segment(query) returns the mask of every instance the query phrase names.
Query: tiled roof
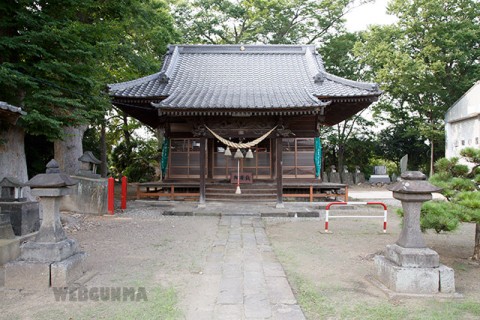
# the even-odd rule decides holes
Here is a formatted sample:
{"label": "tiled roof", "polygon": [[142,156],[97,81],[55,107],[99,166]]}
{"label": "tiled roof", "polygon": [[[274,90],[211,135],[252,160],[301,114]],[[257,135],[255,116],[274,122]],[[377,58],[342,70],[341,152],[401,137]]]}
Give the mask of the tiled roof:
{"label": "tiled roof", "polygon": [[345,79],[329,74],[325,71],[321,57],[317,54],[314,46],[263,45],[175,45],[170,47],[161,71],[152,75],[127,82],[109,85],[110,95],[117,99],[126,98],[161,100],[156,106],[162,109],[199,109],[214,108],[241,109],[288,108],[321,106],[326,104],[319,99],[376,97],[382,93],[375,84],[358,82]]}
{"label": "tiled roof", "polygon": [[13,113],[17,113],[21,115],[26,115],[26,112],[22,111],[22,109],[18,107],[16,107],[7,103],[3,101],[0,101],[0,109],[12,112]]}

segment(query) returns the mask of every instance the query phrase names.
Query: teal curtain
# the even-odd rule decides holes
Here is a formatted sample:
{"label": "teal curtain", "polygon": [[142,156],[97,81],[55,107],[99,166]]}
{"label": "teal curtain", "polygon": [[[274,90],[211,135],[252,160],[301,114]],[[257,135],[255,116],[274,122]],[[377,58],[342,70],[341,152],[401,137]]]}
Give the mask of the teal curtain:
{"label": "teal curtain", "polygon": [[168,164],[168,159],[170,147],[170,142],[168,138],[166,137],[165,136],[164,141],[162,147],[162,151],[161,166],[162,176],[165,177],[166,175],[167,168]]}
{"label": "teal curtain", "polygon": [[315,137],[314,140],[314,155],[315,173],[315,177],[318,178],[320,177],[321,170],[322,152],[322,147],[320,137]]}

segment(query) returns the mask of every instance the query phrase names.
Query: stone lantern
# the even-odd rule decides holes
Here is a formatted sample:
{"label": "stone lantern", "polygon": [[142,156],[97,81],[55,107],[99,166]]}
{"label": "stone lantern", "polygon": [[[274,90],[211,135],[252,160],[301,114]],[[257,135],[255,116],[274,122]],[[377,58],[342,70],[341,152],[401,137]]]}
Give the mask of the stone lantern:
{"label": "stone lantern", "polygon": [[32,188],[31,195],[40,197],[40,203],[43,210],[43,217],[41,225],[35,240],[22,245],[19,259],[5,265],[5,287],[21,289],[23,288],[34,289],[49,287],[65,287],[83,275],[85,254],[78,251],[78,246],[75,240],[67,238],[60,221],[59,204],[62,197],[71,193],[71,188],[75,183],[70,177],[60,171],[58,164],[54,159],[47,164],[47,172],[36,176],[26,183]]}
{"label": "stone lantern", "polygon": [[389,289],[399,294],[455,294],[454,273],[453,269],[440,264],[438,253],[426,247],[425,241],[420,226],[420,219],[421,207],[424,202],[432,199],[432,192],[437,192],[441,190],[428,182],[425,175],[418,171],[406,171],[401,176],[402,180],[390,187],[389,190],[393,191],[393,197],[401,201],[404,212],[403,225],[399,238],[395,244],[387,245],[384,257],[381,255],[375,256],[376,278]]}
{"label": "stone lantern", "polygon": [[13,177],[5,177],[0,183],[1,192],[0,197],[0,201],[4,202],[17,201],[26,201],[26,198],[23,197],[23,187],[26,185]]}
{"label": "stone lantern", "polygon": [[101,164],[101,161],[95,157],[91,151],[86,151],[78,160],[81,162],[79,171],[77,172],[78,176],[82,176],[92,178],[100,178],[100,175],[96,173],[98,164]]}

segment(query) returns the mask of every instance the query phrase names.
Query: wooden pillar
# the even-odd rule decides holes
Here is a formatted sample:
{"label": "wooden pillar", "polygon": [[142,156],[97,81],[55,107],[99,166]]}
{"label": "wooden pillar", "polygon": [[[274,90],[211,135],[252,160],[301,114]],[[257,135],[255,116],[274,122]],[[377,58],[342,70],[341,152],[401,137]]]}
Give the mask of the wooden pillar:
{"label": "wooden pillar", "polygon": [[283,202],[283,169],[282,150],[283,152],[282,143],[282,138],[281,136],[276,138],[276,171],[277,193],[277,202],[276,207],[278,208],[282,208],[284,207]]}
{"label": "wooden pillar", "polygon": [[201,136],[203,137],[200,137],[200,182],[199,186],[200,188],[199,203],[202,205],[206,204],[205,203],[205,185],[206,179],[205,180],[206,169],[205,171],[206,165],[206,155],[207,143],[207,139],[205,136]]}
{"label": "wooden pillar", "polygon": [[207,178],[209,179],[213,179],[213,172],[214,152],[214,140],[212,139],[208,139],[210,140],[207,140],[207,165]]}
{"label": "wooden pillar", "polygon": [[270,142],[271,151],[270,149],[271,155],[271,160],[270,164],[271,172],[270,177],[271,175],[271,179],[276,179],[276,171],[277,173],[276,166],[276,139],[272,139],[271,137]]}

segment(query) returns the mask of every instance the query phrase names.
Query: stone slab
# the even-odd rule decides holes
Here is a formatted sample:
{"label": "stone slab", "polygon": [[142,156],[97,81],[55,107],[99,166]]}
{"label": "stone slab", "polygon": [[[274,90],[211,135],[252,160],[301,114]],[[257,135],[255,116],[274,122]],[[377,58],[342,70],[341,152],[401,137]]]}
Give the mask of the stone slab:
{"label": "stone slab", "polygon": [[[11,223],[10,216],[9,214],[4,214],[0,213],[0,239],[14,239],[15,237]],[[0,207],[0,211],[1,213],[1,209]]]}
{"label": "stone slab", "polygon": [[427,248],[405,248],[395,244],[391,245],[387,245],[386,248],[385,257],[395,263],[399,266],[403,267],[422,268],[436,268],[440,265],[439,261],[439,257],[438,253],[431,249]]}
{"label": "stone slab", "polygon": [[51,286],[54,287],[66,287],[74,283],[78,279],[82,277],[85,272],[85,263],[86,255],[84,252],[80,252],[62,261],[56,262],[51,264],[50,268]]}
{"label": "stone slab", "polygon": [[276,304],[296,304],[296,300],[291,289],[290,285],[285,277],[266,277],[267,288],[271,303]]}
{"label": "stone slab", "polygon": [[439,268],[408,268],[399,266],[382,256],[377,255],[374,259],[376,270],[376,276],[388,289],[401,293],[424,294],[434,294],[439,292],[440,286],[440,281]]}
{"label": "stone slab", "polygon": [[271,317],[272,313],[270,302],[266,293],[258,293],[256,294],[246,295],[244,304],[245,316],[248,320],[250,318],[261,319],[267,319]]}
{"label": "stone slab", "polygon": [[5,287],[9,289],[15,289],[38,290],[49,288],[50,284],[50,263],[33,262],[23,261],[13,261],[5,264]]}
{"label": "stone slab", "polygon": [[71,239],[67,239],[57,242],[51,243],[37,242],[33,241],[25,243],[21,247],[21,254],[20,259],[26,261],[48,262],[52,263],[64,260],[73,255],[77,252],[78,246],[75,240]]}

